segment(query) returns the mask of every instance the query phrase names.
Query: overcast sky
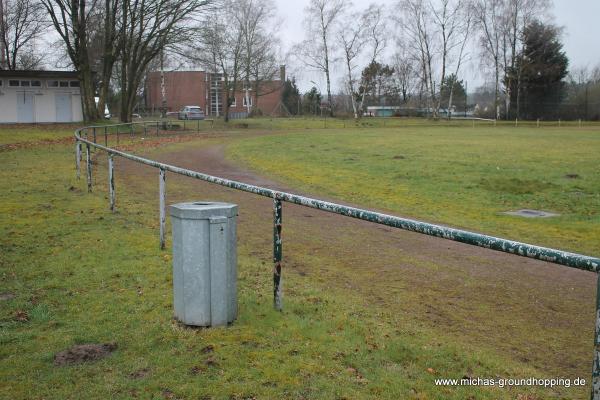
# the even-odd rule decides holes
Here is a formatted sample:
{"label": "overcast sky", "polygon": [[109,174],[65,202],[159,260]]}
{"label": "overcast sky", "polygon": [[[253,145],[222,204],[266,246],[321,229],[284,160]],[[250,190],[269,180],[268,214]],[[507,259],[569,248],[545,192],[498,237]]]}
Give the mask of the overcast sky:
{"label": "overcast sky", "polygon": [[[570,67],[593,66],[600,64],[600,23],[598,19],[600,15],[600,0],[554,0],[554,7],[550,11],[554,18],[555,24],[564,27],[563,41],[565,50],[570,61]],[[301,40],[304,34],[302,22],[304,14],[304,10],[309,0],[275,0],[279,14],[283,20],[280,33],[285,49],[289,49],[292,44]],[[325,92],[324,80],[320,75],[302,68],[289,65],[288,75],[296,75],[299,81],[301,89],[305,90],[314,85],[309,81],[314,81],[321,90]],[[463,70],[463,78],[469,77],[469,89],[482,84],[486,78],[479,71],[478,66],[473,63]],[[365,9],[372,0],[353,0],[356,9]],[[341,71],[334,71],[335,78],[333,83],[335,88],[339,87]],[[382,0],[378,2],[387,5],[392,9],[395,0]]]}

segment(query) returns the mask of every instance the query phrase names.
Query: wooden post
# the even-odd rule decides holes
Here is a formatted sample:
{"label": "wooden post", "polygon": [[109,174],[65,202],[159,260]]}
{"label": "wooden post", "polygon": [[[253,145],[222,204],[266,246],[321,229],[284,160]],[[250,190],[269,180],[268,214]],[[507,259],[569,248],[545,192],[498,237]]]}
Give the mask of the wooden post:
{"label": "wooden post", "polygon": [[274,308],[278,311],[282,311],[282,283],[281,276],[282,244],[282,239],[281,235],[282,229],[282,204],[280,199],[274,198],[274,251],[273,255],[274,263],[273,279],[274,285]]}
{"label": "wooden post", "polygon": [[165,249],[165,233],[166,211],[166,172],[163,168],[159,168],[159,214],[160,224],[159,233],[160,249]]}
{"label": "wooden post", "polygon": [[108,157],[108,171],[109,189],[110,211],[113,212],[115,211],[115,195],[114,172],[114,165],[113,154],[109,152]]}
{"label": "wooden post", "polygon": [[94,143],[97,143],[96,136],[96,129],[97,128],[93,127],[93,139]]}
{"label": "wooden post", "polygon": [[537,122],[537,128],[541,127],[540,126],[540,121],[538,117]]}
{"label": "wooden post", "polygon": [[108,147],[108,141],[107,128],[105,125],[104,130],[105,146]]}
{"label": "wooden post", "polygon": [[92,191],[92,164],[90,152],[90,145],[86,143],[86,158],[87,178],[87,182],[88,192],[91,193]]}

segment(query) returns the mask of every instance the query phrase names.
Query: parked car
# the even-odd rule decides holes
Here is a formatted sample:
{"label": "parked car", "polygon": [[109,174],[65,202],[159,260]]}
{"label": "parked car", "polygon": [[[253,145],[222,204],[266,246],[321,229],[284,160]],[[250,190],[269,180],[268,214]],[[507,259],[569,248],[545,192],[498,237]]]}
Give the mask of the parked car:
{"label": "parked car", "polygon": [[178,115],[178,119],[186,119],[186,120],[190,119],[203,120],[205,117],[204,113],[201,107],[197,106],[185,106],[179,111]]}

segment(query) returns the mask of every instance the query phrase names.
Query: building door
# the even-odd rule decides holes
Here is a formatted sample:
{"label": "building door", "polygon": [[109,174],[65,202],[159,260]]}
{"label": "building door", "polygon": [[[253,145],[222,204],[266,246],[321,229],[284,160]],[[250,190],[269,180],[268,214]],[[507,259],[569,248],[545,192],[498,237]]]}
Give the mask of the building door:
{"label": "building door", "polygon": [[56,118],[56,122],[72,122],[71,94],[57,93],[55,95]]}
{"label": "building door", "polygon": [[19,123],[34,123],[34,114],[33,93],[23,92],[17,92],[17,119]]}

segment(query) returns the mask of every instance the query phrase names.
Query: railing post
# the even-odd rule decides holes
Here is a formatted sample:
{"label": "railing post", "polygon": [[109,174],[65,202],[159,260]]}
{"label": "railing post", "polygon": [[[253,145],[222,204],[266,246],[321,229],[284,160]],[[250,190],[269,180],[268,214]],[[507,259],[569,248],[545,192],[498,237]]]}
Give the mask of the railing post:
{"label": "railing post", "polygon": [[93,139],[94,143],[97,143],[96,136],[96,129],[97,128],[93,127]]}
{"label": "railing post", "polygon": [[88,192],[92,193],[92,164],[90,156],[90,145],[86,143],[86,158],[87,178],[87,182]]}
{"label": "railing post", "polygon": [[200,131],[200,121],[198,118],[197,123],[197,133],[201,132]]}
{"label": "railing post", "polygon": [[159,123],[157,120],[156,125],[156,135],[158,138],[159,134]]}
{"label": "railing post", "polygon": [[76,177],[79,181],[80,177],[80,173],[81,165],[80,167],[81,161],[81,141],[80,143],[77,139],[76,142],[75,146],[76,154]]}
{"label": "railing post", "polygon": [[147,135],[147,133],[146,122],[143,122],[144,136],[145,138]]}
{"label": "railing post", "polygon": [[159,214],[160,224],[159,233],[160,249],[165,249],[165,233],[166,211],[166,172],[163,168],[159,168]]}
{"label": "railing post", "polygon": [[104,130],[105,146],[108,147],[108,141],[107,128],[105,125]]}
{"label": "railing post", "polygon": [[281,235],[282,229],[282,201],[275,197],[274,200],[274,245],[273,249],[274,269],[273,273],[274,293],[274,306],[277,311],[282,311],[282,290],[281,271],[282,249],[282,239]]}
{"label": "railing post", "polygon": [[600,400],[600,273],[598,273],[597,282],[597,288],[596,311],[595,329],[594,344],[594,355],[592,371],[592,382],[591,400]]}
{"label": "railing post", "polygon": [[115,208],[115,195],[114,172],[114,165],[113,154],[109,152],[108,157],[108,172],[109,188],[110,210],[112,212],[114,212]]}

